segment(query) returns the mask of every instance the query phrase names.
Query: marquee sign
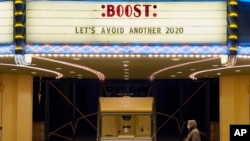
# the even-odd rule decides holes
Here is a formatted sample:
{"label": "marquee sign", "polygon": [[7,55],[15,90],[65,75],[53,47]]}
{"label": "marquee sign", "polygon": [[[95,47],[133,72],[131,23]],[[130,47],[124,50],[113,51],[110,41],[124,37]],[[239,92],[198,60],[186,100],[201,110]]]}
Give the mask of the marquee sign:
{"label": "marquee sign", "polygon": [[13,42],[13,2],[11,1],[3,1],[1,2],[0,3],[0,43],[8,43]]}
{"label": "marquee sign", "polygon": [[171,2],[100,2],[72,1],[68,2],[52,1],[27,1],[26,24],[27,42],[46,43],[226,43],[226,29],[227,23],[226,6],[226,2]]}

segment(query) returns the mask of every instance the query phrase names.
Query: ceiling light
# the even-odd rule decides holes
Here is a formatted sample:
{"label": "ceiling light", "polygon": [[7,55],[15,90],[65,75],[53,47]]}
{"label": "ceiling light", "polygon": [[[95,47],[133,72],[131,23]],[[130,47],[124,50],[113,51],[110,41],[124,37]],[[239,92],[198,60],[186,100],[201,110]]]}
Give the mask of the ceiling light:
{"label": "ceiling light", "polygon": [[126,54],[123,56],[128,57],[131,55]]}
{"label": "ceiling light", "polygon": [[124,75],[124,78],[128,78],[130,76],[128,75]]}
{"label": "ceiling light", "polygon": [[100,54],[96,54],[93,56],[97,57],[100,57]]}
{"label": "ceiling light", "polygon": [[129,70],[128,68],[126,68],[122,70],[126,71],[130,71]]}
{"label": "ceiling light", "polygon": [[75,57],[71,59],[77,61],[81,59],[79,57]]}
{"label": "ceiling light", "polygon": [[179,61],[181,59],[179,58],[173,58],[170,60],[175,61]]}
{"label": "ceiling light", "polygon": [[154,57],[159,57],[159,55],[157,54],[155,54]]}
{"label": "ceiling light", "polygon": [[213,65],[211,66],[213,67],[218,67],[220,65],[215,64]]}
{"label": "ceiling light", "polygon": [[177,76],[175,75],[170,75],[171,78],[172,76],[172,78]]}
{"label": "ceiling light", "polygon": [[71,72],[68,72],[72,74],[76,72],[74,71],[70,71]]}
{"label": "ceiling light", "polygon": [[88,57],[88,54],[84,54],[81,56],[85,57]]}
{"label": "ceiling light", "polygon": [[241,72],[241,70],[235,70],[235,72]]}
{"label": "ceiling light", "polygon": [[221,73],[217,73],[217,75],[221,75]]}
{"label": "ceiling light", "polygon": [[188,70],[192,71],[195,71],[197,69],[192,68]]}
{"label": "ceiling light", "polygon": [[125,61],[127,60],[121,62],[125,63],[129,63],[131,61]]}
{"label": "ceiling light", "polygon": [[18,69],[13,68],[9,70],[13,71],[16,71]]}
{"label": "ceiling light", "polygon": [[177,72],[177,74],[180,74],[184,72],[182,72]]}
{"label": "ceiling light", "polygon": [[221,55],[221,64],[223,65],[227,63],[228,63],[228,55]]}
{"label": "ceiling light", "polygon": [[38,73],[36,72],[31,72],[32,75],[33,73],[33,75]]}
{"label": "ceiling light", "polygon": [[199,58],[201,56],[198,54],[194,56],[197,58]]}
{"label": "ceiling light", "polygon": [[25,54],[24,56],[25,64],[26,62],[29,66],[31,64],[32,60],[32,54]]}
{"label": "ceiling light", "polygon": [[123,64],[124,67],[128,67],[128,64]]}
{"label": "ceiling light", "polygon": [[58,68],[60,67],[56,68],[56,70],[62,70],[62,68]]}
{"label": "ceiling light", "polygon": [[70,57],[70,54],[65,54],[65,57]]}

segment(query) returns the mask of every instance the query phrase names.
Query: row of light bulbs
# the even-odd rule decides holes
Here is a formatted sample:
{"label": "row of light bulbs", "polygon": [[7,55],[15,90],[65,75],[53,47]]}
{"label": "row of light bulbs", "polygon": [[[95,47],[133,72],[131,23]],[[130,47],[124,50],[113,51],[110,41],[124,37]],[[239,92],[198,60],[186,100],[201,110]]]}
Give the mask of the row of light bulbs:
{"label": "row of light bulbs", "polygon": [[[135,57],[139,57],[137,58],[144,57],[178,57],[189,57],[193,58],[194,57],[198,58],[213,57],[219,57],[222,55],[220,54],[128,54],[130,55],[126,54],[28,54],[32,56],[50,57],[98,57],[111,57],[115,58],[128,57],[134,58]],[[14,54],[0,54],[0,57],[13,57],[16,55]],[[250,58],[250,55],[237,55],[238,58]]]}

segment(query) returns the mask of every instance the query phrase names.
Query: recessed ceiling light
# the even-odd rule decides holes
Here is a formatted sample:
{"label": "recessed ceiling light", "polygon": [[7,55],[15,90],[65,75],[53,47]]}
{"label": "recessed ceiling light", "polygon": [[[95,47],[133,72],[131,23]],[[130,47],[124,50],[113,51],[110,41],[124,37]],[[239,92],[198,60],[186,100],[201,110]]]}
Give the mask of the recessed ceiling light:
{"label": "recessed ceiling light", "polygon": [[177,76],[175,75],[170,75],[171,78],[172,76],[172,78]]}
{"label": "recessed ceiling light", "polygon": [[123,64],[124,67],[128,67],[128,64]]}
{"label": "recessed ceiling light", "polygon": [[131,62],[129,61],[125,61],[127,60],[121,62],[128,64],[127,63]]}
{"label": "recessed ceiling light", "polygon": [[188,70],[192,71],[195,71],[197,69],[192,68]]}
{"label": "recessed ceiling light", "polygon": [[128,68],[126,68],[122,70],[126,71],[130,71],[129,70]]}
{"label": "recessed ceiling light", "polygon": [[37,74],[37,72],[31,72],[31,74]]}
{"label": "recessed ceiling light", "polygon": [[69,73],[73,74],[77,72],[74,71],[70,71]]}
{"label": "recessed ceiling light", "polygon": [[217,75],[221,75],[221,73],[217,73]]}
{"label": "recessed ceiling light", "polygon": [[62,68],[58,68],[60,67],[56,68],[56,70],[62,70]]}
{"label": "recessed ceiling light", "polygon": [[173,58],[170,60],[175,61],[179,61],[181,59],[179,58]]}
{"label": "recessed ceiling light", "polygon": [[129,74],[129,72],[125,71],[124,74]]}
{"label": "recessed ceiling light", "polygon": [[128,75],[124,75],[124,79],[126,77],[127,78],[130,76]]}
{"label": "recessed ceiling light", "polygon": [[79,74],[76,76],[81,77],[84,75]]}
{"label": "recessed ceiling light", "polygon": [[182,72],[177,72],[177,74],[180,74],[184,72]]}
{"label": "recessed ceiling light", "polygon": [[215,64],[213,65],[211,66],[213,67],[218,67],[220,65]]}
{"label": "recessed ceiling light", "polygon": [[18,69],[13,68],[9,70],[13,71],[16,71]]}
{"label": "recessed ceiling light", "polygon": [[129,78],[124,78],[124,80],[129,80]]}
{"label": "recessed ceiling light", "polygon": [[77,61],[80,60],[82,60],[78,57],[74,57],[74,58],[71,59]]}
{"label": "recessed ceiling light", "polygon": [[235,70],[235,72],[241,72],[241,70]]}

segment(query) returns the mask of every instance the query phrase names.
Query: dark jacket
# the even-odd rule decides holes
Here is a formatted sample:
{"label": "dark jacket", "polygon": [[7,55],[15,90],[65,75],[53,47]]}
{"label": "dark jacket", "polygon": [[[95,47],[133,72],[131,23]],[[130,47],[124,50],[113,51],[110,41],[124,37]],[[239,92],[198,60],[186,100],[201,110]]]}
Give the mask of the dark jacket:
{"label": "dark jacket", "polygon": [[188,120],[189,129],[189,133],[186,139],[184,140],[187,141],[201,141],[200,136],[199,130],[198,130],[197,126],[197,122],[194,120]]}

